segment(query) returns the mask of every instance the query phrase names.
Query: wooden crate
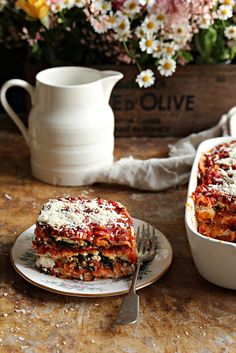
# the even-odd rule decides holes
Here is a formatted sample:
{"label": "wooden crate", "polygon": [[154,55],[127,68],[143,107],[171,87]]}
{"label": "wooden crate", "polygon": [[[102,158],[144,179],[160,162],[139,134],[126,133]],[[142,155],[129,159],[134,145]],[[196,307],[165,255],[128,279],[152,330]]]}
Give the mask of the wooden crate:
{"label": "wooden crate", "polygon": [[154,87],[146,89],[140,89],[135,82],[135,78],[138,73],[136,67],[128,66],[121,66],[109,67],[124,73],[124,78],[117,84],[113,90],[110,102],[115,114],[116,122],[116,136],[185,136],[193,132],[197,132],[210,127],[217,123],[220,117],[236,104],[236,65],[189,65],[187,66],[178,68],[176,72],[172,77],[159,79]]}

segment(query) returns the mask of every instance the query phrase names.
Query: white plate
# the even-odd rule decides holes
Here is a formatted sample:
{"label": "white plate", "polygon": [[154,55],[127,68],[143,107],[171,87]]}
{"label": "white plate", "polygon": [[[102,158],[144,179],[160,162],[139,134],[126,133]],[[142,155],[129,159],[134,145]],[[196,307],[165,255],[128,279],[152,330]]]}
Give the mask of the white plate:
{"label": "white plate", "polygon": [[[36,257],[31,245],[34,235],[34,231],[35,225],[32,226],[19,235],[14,244],[11,253],[11,257],[12,263],[16,271],[25,279],[31,283],[39,287],[56,293],[73,296],[86,296],[90,297],[120,295],[119,294],[127,293],[130,285],[130,278],[112,279],[100,280],[89,282],[66,279],[62,279],[42,273],[34,266]],[[150,262],[143,265],[140,271],[137,283],[137,289],[139,289],[149,285],[165,274],[172,261],[173,252],[170,244],[165,236],[157,229],[155,229],[155,234],[157,238],[158,249],[155,258]],[[147,223],[134,218],[134,224],[135,230],[138,226],[147,225]]]}

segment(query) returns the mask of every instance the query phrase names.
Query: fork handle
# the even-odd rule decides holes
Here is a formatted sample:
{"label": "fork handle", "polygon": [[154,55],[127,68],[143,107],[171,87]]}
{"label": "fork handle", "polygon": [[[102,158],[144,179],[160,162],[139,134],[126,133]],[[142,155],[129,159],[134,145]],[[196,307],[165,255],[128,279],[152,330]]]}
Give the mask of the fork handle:
{"label": "fork handle", "polygon": [[138,261],[132,280],[131,287],[130,285],[129,293],[125,296],[123,300],[116,320],[115,323],[120,325],[125,324],[135,323],[138,319],[139,315],[139,297],[136,293],[136,284],[139,271],[141,265],[141,261]]}
{"label": "fork handle", "polygon": [[126,296],[128,296],[130,292],[134,292],[135,294],[136,288],[136,284],[140,268],[140,267],[142,263],[139,259],[139,261],[137,263],[135,271],[133,275],[131,284],[128,295]]}

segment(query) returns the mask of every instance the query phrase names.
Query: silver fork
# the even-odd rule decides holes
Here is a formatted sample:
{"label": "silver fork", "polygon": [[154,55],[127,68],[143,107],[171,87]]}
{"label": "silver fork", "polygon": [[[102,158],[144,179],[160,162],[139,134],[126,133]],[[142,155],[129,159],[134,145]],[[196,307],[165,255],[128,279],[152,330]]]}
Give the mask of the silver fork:
{"label": "silver fork", "polygon": [[140,234],[140,227],[138,227],[137,232],[137,240],[138,256],[138,260],[135,271],[132,278],[132,282],[128,294],[124,298],[120,307],[117,318],[115,324],[123,325],[124,324],[134,323],[138,320],[139,314],[139,297],[136,292],[136,283],[141,265],[145,262],[150,261],[154,258],[156,251],[156,242],[155,231],[154,227],[150,227],[149,225],[146,227],[142,226],[141,237]]}

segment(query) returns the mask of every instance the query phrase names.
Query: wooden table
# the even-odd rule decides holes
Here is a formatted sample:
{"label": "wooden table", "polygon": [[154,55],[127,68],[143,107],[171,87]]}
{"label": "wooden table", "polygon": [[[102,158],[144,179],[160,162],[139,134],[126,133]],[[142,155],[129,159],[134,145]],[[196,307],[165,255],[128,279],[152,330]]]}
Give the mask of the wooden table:
{"label": "wooden table", "polygon": [[[57,187],[45,184],[33,178],[30,173],[29,152],[21,136],[8,133],[0,132],[0,154],[1,158],[0,177],[0,352],[21,352],[30,353],[53,352],[63,352],[144,353],[236,353],[236,296],[234,291],[222,289],[208,283],[198,275],[191,258],[184,225],[184,207],[186,196],[186,186],[180,187],[157,193],[143,192],[122,186],[100,184],[82,187]],[[159,281],[139,291],[141,302],[140,322],[133,325],[111,328],[123,296],[100,298],[88,298],[70,297],[54,294],[38,288],[27,282],[14,271],[9,256],[10,249],[17,235],[34,223],[42,204],[47,200],[61,195],[79,195],[93,198],[98,196],[119,201],[125,205],[133,216],[146,221],[158,227],[166,236],[173,246],[174,256],[171,268]],[[119,138],[116,142],[116,157],[131,155],[135,157],[144,158],[165,155],[170,139],[127,139]]]}

